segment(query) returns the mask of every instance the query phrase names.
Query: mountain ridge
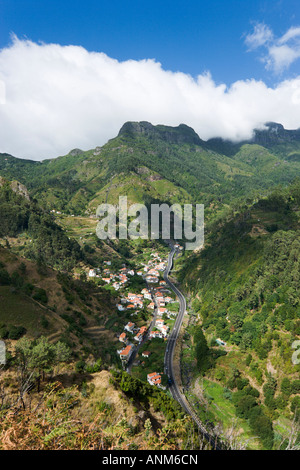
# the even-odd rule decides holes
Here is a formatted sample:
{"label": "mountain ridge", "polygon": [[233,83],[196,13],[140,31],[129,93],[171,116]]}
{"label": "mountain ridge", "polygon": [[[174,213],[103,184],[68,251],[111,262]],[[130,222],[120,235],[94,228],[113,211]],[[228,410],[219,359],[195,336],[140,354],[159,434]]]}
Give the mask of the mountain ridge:
{"label": "mountain ridge", "polygon": [[292,130],[286,130],[282,124],[274,122],[266,122],[263,129],[254,129],[252,138],[244,140],[238,142],[234,142],[229,139],[225,139],[218,137],[210,139],[206,142],[210,148],[217,151],[221,151],[228,156],[232,156],[239,151],[240,147],[246,144],[257,144],[265,147],[269,149],[274,149],[274,146],[277,146],[283,143],[299,143],[300,147],[300,128]]}
{"label": "mountain ridge", "polygon": [[135,122],[127,121],[121,128],[117,136],[101,147],[85,151],[74,148],[67,155],[41,161],[22,160],[7,154],[0,154],[0,175],[7,179],[20,181],[40,203],[49,209],[63,210],[69,213],[90,213],[96,210],[92,202],[110,202],[107,198],[112,194],[111,187],[123,187],[123,194],[128,192],[132,194],[132,202],[144,203],[159,202],[182,202],[183,190],[187,202],[201,202],[207,205],[217,200],[220,205],[227,204],[234,198],[238,199],[256,191],[267,190],[274,185],[290,183],[294,178],[300,175],[300,130],[288,131],[281,124],[269,123],[265,130],[257,131],[255,138],[238,144],[220,139],[202,140],[191,127],[184,124],[175,127],[160,125],[153,125],[147,121]]}
{"label": "mountain ridge", "polygon": [[140,134],[148,136],[154,138],[160,138],[164,140],[169,143],[175,143],[173,144],[183,143],[199,145],[206,144],[193,129],[185,124],[181,124],[176,127],[161,125],[157,125],[155,126],[150,123],[146,121],[137,122],[127,121],[121,128],[119,132],[118,136],[127,135],[131,136],[135,134]]}
{"label": "mountain ridge", "polygon": [[[127,136],[142,135],[164,139],[170,143],[188,143],[213,148],[216,142],[220,142],[236,148],[244,144],[250,144],[254,143],[260,145],[267,145],[271,143],[280,143],[288,141],[300,141],[300,128],[294,129],[286,129],[282,124],[271,121],[264,124],[264,128],[253,128],[253,137],[248,139],[242,139],[237,141],[216,136],[205,140],[198,135],[193,128],[183,123],[176,126],[171,126],[159,124],[155,125],[147,121],[126,121],[121,127],[116,137]],[[7,159],[13,158],[18,160],[27,161],[34,164],[50,161],[61,157],[60,156],[39,160],[24,159],[4,152],[0,152],[0,156]],[[65,155],[76,156],[80,156],[87,152],[78,148],[74,148]],[[98,146],[94,150],[99,150],[104,146]],[[114,141],[115,137],[107,141]]]}

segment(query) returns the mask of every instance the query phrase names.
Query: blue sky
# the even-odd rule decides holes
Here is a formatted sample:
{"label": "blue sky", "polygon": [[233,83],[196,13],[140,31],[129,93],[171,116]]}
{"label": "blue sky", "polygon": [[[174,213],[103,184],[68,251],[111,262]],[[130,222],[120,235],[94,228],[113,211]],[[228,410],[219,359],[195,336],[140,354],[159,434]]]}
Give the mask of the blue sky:
{"label": "blue sky", "polygon": [[[121,61],[131,59],[137,60],[151,58],[161,63],[165,70],[180,71],[195,76],[209,70],[217,84],[223,82],[229,85],[235,81],[251,78],[260,79],[271,85],[279,80],[278,74],[266,69],[259,59],[260,51],[248,52],[245,43],[245,36],[251,33],[255,24],[260,23],[268,25],[279,38],[291,27],[300,25],[300,0],[273,1],[255,0],[230,0],[226,1],[214,0],[207,1],[195,0],[178,1],[163,0],[159,1],[129,0],[63,1],[53,0],[49,2],[38,0],[0,0],[0,48],[4,47],[10,42],[10,34],[14,33],[20,38],[26,37],[35,42],[58,43],[62,45],[80,45],[90,51],[102,52]],[[299,70],[300,61],[294,63],[284,75],[290,77]]]}
{"label": "blue sky", "polygon": [[254,128],[261,127],[268,121],[280,122],[287,128],[300,128],[300,0],[209,0],[162,1],[90,0],[82,1],[0,0],[0,151],[24,158],[43,159],[65,154],[72,148],[90,149],[102,144],[116,135],[124,122],[144,120],[157,124],[176,125],[183,123],[192,126],[203,140],[217,136],[237,141],[251,137]]}

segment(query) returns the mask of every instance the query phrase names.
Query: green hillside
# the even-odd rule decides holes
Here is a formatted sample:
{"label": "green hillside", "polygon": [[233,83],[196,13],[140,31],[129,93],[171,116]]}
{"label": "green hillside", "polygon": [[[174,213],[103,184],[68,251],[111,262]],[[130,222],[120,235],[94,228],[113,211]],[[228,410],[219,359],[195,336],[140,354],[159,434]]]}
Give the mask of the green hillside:
{"label": "green hillside", "polygon": [[[154,126],[146,122],[136,123],[128,122],[123,126],[118,135],[103,146],[87,151],[75,149],[67,155],[42,162],[36,162],[19,159],[4,154],[0,155],[0,175],[12,179],[16,179],[27,186],[31,195],[45,207],[79,215],[94,210],[95,205],[118,192],[122,181],[123,195],[127,193],[134,202],[143,202],[151,200],[176,202],[185,200],[207,204],[213,203],[221,206],[263,190],[267,190],[276,184],[289,184],[300,172],[300,164],[295,153],[289,148],[286,156],[282,150],[280,155],[273,153],[272,148],[262,146],[255,141],[238,145],[230,144],[233,151],[227,152],[226,145],[222,144],[218,140],[205,142],[188,126],[181,125],[177,127]],[[296,138],[292,145],[298,145]]]}
{"label": "green hillside", "polygon": [[[15,390],[20,364],[16,347],[21,344],[34,363],[45,347],[48,361],[67,346],[69,354],[65,372],[60,379],[66,389],[71,384],[79,384],[86,403],[78,412],[84,414],[93,401],[94,374],[111,368],[115,371],[109,379],[126,395],[142,416],[138,429],[149,424],[147,415],[154,419],[153,443],[154,449],[161,431],[173,417],[184,419],[178,406],[167,393],[160,392],[159,397],[145,383],[148,367],[163,368],[164,339],[143,346],[153,353],[146,361],[138,364],[132,377],[116,371],[122,367],[117,352],[120,347],[119,336],[126,323],[133,319],[129,310],[120,311],[116,306],[122,295],[141,290],[146,285],[137,273],[117,290],[105,280],[108,275],[113,279],[124,269],[142,270],[156,251],[166,260],[168,249],[162,240],[99,240],[95,232],[97,221],[95,214],[98,205],[105,202],[117,205],[119,196],[127,196],[129,203],[203,203],[205,207],[205,244],[202,252],[186,252],[176,258],[172,276],[187,295],[188,309],[176,356],[176,363],[187,398],[202,421],[213,433],[219,432],[224,443],[234,437],[234,445],[252,449],[287,448],[290,430],[298,429],[297,410],[300,406],[299,365],[292,363],[293,342],[300,339],[299,270],[300,239],[299,235],[300,195],[300,131],[289,131],[271,122],[265,130],[255,132],[252,140],[236,143],[215,139],[205,142],[188,126],[154,126],[147,122],[127,122],[117,136],[101,147],[85,151],[74,149],[67,155],[39,162],[14,158],[6,154],[0,154],[0,337],[7,341],[10,357],[5,373],[11,388]],[[135,315],[134,322],[140,327],[151,320],[152,314],[146,305]],[[191,437],[187,441],[172,429],[176,449],[195,445]],[[39,394],[40,389],[43,373],[35,376],[30,386]],[[111,409],[109,403],[95,402],[94,406],[106,415]],[[162,406],[168,416],[152,417]],[[89,278],[91,268],[95,269],[101,276]],[[105,421],[107,431],[115,428],[111,421]],[[134,438],[134,445],[139,446],[141,441]]]}
{"label": "green hillside", "polygon": [[[260,436],[264,447],[271,447],[278,445],[284,424],[291,423],[299,405],[300,382],[299,378],[300,366],[292,362],[293,342],[300,339],[300,306],[299,302],[300,280],[300,181],[287,188],[276,191],[271,195],[244,209],[230,219],[208,226],[204,251],[197,255],[187,255],[181,266],[180,280],[192,297],[192,306],[198,318],[211,351],[204,368],[200,363],[194,365],[194,381],[202,373],[211,385],[216,384],[223,387],[223,398],[219,400],[219,406],[226,395],[228,404],[234,405],[236,417],[247,421],[253,433]],[[213,361],[213,351],[218,349],[217,338],[225,342],[221,356]],[[259,416],[264,431],[260,431],[255,423]],[[196,356],[199,342],[195,339]]]}

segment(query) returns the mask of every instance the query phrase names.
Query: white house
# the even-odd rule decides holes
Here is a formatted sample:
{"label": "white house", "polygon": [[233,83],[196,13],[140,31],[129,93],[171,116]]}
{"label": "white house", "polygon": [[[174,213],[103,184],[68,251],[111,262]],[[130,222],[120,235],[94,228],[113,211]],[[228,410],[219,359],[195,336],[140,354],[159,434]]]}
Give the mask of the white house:
{"label": "white house", "polygon": [[147,380],[150,385],[160,385],[161,383],[161,375],[155,372],[147,375]]}
{"label": "white house", "polygon": [[134,329],[135,325],[134,323],[130,322],[128,322],[125,327],[124,329],[132,333]]}
{"label": "white house", "polygon": [[147,281],[150,283],[157,283],[158,281],[158,277],[152,276],[150,275],[146,277]]}
{"label": "white house", "polygon": [[165,325],[163,320],[158,319],[155,325],[157,329],[161,332],[164,337],[166,337],[168,333],[169,329],[170,328],[166,325]]}
{"label": "white house", "polygon": [[149,335],[149,338],[163,338],[163,335],[161,331],[151,331]]}
{"label": "white house", "polygon": [[119,337],[119,341],[122,342],[126,343],[127,337],[126,339],[126,334],[124,331]]}
{"label": "white house", "polygon": [[158,316],[162,316],[162,315],[167,313],[168,312],[166,308],[162,307],[159,307],[158,310]]}
{"label": "white house", "polygon": [[126,361],[128,362],[134,350],[134,346],[131,344],[130,344],[124,348],[124,349],[119,352],[121,360]]}

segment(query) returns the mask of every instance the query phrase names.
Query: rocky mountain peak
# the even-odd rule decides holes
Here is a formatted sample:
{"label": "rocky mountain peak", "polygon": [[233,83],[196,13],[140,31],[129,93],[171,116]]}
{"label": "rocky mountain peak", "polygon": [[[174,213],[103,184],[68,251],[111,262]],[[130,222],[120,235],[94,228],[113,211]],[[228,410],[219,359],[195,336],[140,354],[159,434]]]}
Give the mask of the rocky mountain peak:
{"label": "rocky mountain peak", "polygon": [[180,125],[176,127],[161,125],[157,125],[155,126],[145,120],[140,122],[126,122],[122,127],[119,132],[118,136],[123,136],[121,135],[132,137],[142,135],[153,140],[161,139],[169,143],[176,144],[188,144],[201,145],[204,143],[192,128],[184,124],[180,124]]}
{"label": "rocky mountain peak", "polygon": [[12,181],[10,182],[8,181],[4,178],[0,176],[0,187],[4,186],[5,184],[9,184],[10,187],[15,193],[19,194],[23,197],[29,201],[30,199],[29,193],[27,189],[24,185],[17,181]]}
{"label": "rocky mountain peak", "polygon": [[253,140],[257,145],[267,146],[296,141],[300,141],[300,129],[294,130],[289,130],[285,129],[283,125],[278,123],[272,122],[267,122],[265,125],[266,128],[261,130],[256,129],[254,132],[254,136]]}

